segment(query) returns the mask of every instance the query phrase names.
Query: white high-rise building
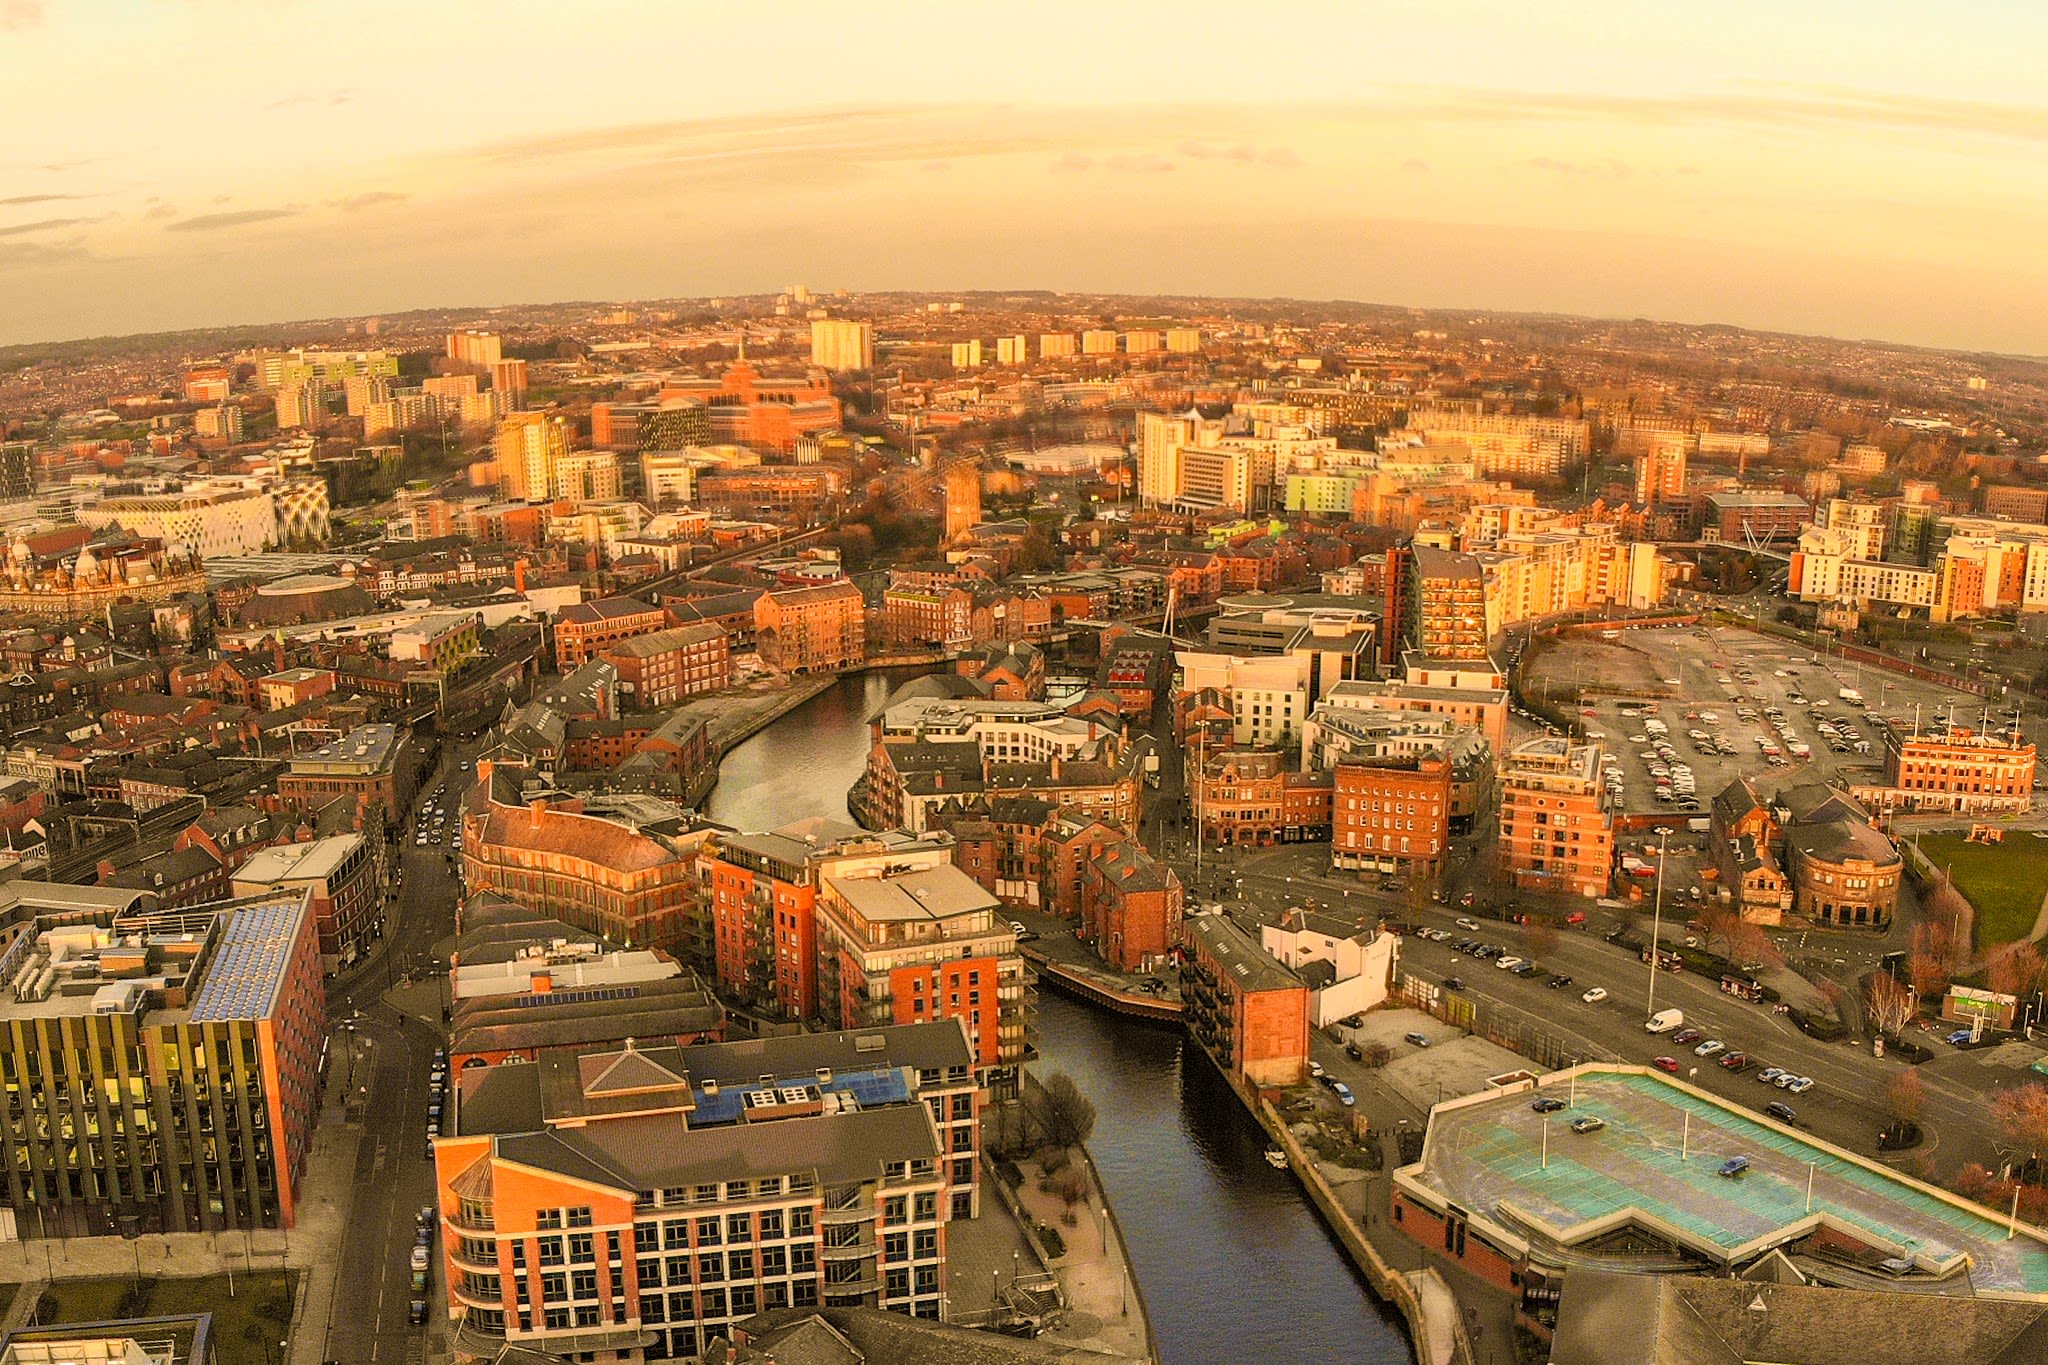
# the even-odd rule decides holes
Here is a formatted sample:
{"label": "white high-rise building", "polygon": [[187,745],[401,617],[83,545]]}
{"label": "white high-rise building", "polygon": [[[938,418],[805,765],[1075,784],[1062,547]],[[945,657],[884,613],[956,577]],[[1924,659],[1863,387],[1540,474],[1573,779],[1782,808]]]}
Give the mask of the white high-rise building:
{"label": "white high-rise building", "polygon": [[819,318],[812,321],[811,364],[832,371],[861,371],[873,369],[874,360],[873,326],[871,322],[843,319]]}

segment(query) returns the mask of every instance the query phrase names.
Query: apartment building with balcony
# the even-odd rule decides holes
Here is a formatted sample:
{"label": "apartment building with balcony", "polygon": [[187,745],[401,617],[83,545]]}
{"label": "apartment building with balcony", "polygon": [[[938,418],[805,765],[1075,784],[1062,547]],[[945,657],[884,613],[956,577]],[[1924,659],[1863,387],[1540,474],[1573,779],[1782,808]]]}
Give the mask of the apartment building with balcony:
{"label": "apartment building with balcony", "polygon": [[1614,852],[1611,816],[1603,807],[1599,745],[1574,743],[1561,736],[1546,736],[1524,742],[1509,753],[1500,772],[1500,852],[1505,870],[1516,886],[1593,897],[1605,896],[1612,873]]}
{"label": "apartment building with balcony", "polygon": [[630,710],[658,710],[673,707],[690,697],[729,688],[732,676],[729,638],[723,626],[702,622],[639,635],[606,648],[600,656],[617,669],[619,692]]}
{"label": "apartment building with balcony", "polygon": [[1306,1080],[1309,1043],[1310,991],[1301,977],[1262,950],[1261,942],[1219,911],[1190,915],[1185,922],[1187,956],[1181,979],[1185,1021],[1192,1037],[1236,1086],[1291,1086]]}
{"label": "apartment building with balcony", "polygon": [[10,985],[0,1003],[0,1072],[7,1140],[6,1197],[18,1235],[42,1238],[291,1227],[318,1106],[326,1007],[314,919],[304,888],[162,912],[148,893],[15,881],[0,889],[0,924],[6,931],[0,969]]}
{"label": "apartment building with balcony", "polygon": [[640,1360],[694,1357],[755,1312],[790,1307],[871,1307],[937,1320],[944,1313],[949,1222],[974,1208],[973,1191],[955,1189],[955,1173],[978,1171],[976,1094],[965,1040],[957,1023],[702,1046],[570,1050],[474,1071],[459,1080],[452,1134],[435,1144],[436,1187],[457,1360],[497,1360],[508,1347],[580,1359]]}
{"label": "apartment building with balcony", "polygon": [[765,592],[755,602],[756,643],[763,662],[790,674],[836,670],[861,664],[866,656],[866,606],[860,589],[847,581],[827,585]]}
{"label": "apartment building with balcony", "polygon": [[[847,1029],[958,1018],[965,1024],[978,1073],[998,1094],[1014,1094],[1027,1047],[1031,1006],[1026,968],[1002,903],[951,862],[949,845],[936,845],[932,851],[903,859],[904,871],[885,865],[879,875],[822,874],[817,909],[819,1002],[827,1022]],[[941,861],[918,865],[935,854]]]}

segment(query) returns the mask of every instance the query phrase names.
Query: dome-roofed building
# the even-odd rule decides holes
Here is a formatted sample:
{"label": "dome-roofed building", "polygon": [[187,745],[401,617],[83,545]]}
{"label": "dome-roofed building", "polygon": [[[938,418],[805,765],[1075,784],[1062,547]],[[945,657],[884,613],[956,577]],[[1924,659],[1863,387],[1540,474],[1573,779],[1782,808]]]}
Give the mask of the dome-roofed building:
{"label": "dome-roofed building", "polygon": [[320,574],[301,574],[260,585],[240,609],[236,624],[244,627],[287,626],[363,614],[374,610],[375,602],[366,591],[347,578]]}

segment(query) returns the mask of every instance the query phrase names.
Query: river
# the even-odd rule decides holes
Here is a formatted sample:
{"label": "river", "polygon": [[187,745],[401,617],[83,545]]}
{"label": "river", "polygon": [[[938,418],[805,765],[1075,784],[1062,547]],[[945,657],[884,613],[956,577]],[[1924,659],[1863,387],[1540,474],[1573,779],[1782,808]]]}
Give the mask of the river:
{"label": "river", "polygon": [[[1264,1136],[1212,1068],[1177,1030],[1121,1019],[1044,991],[1038,999],[1039,1072],[1067,1071],[1098,1107],[1097,1129],[1088,1145],[1121,1223],[1165,1365],[1222,1365],[1251,1357],[1281,1365],[1320,1365],[1331,1360],[1386,1365],[1412,1360],[1405,1329],[1350,1266],[1290,1175],[1264,1164]],[[709,809],[712,818],[753,831],[812,815],[846,819],[844,793],[864,767],[867,749],[866,716],[885,699],[895,680],[871,675],[846,679],[726,755]]]}

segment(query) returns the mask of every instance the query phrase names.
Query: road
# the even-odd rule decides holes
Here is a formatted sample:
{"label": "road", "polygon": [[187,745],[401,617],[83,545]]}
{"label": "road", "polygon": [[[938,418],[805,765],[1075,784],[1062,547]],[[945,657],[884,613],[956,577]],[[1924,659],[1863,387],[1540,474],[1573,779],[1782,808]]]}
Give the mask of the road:
{"label": "road", "polygon": [[[1418,909],[1410,899],[1305,869],[1322,850],[1304,846],[1255,855],[1227,876],[1233,912],[1261,920],[1312,897],[1342,916],[1347,908],[1453,932],[1453,943],[1437,944],[1411,934],[1403,940],[1401,970],[1434,984],[1454,975],[1465,983],[1460,993],[1478,1003],[1481,1016],[1555,1038],[1566,1056],[1646,1064],[1659,1055],[1681,1061],[1681,1076],[1722,1097],[1759,1109],[1773,1099],[1792,1104],[1809,1132],[1915,1174],[1926,1157],[1945,1173],[1974,1160],[1995,1168],[2004,1157],[1984,1110],[1997,1090],[2030,1078],[2011,1053],[1957,1051],[1931,1032],[1919,1036],[1937,1055],[1917,1068],[1925,1090],[1924,1142],[1911,1152],[1878,1154],[1875,1134],[1889,1119],[1885,1090],[1904,1064],[1875,1057],[1861,1041],[1826,1043],[1807,1036],[1766,1005],[1745,1003],[1695,973],[1657,973],[1654,1007],[1681,1009],[1691,1025],[1756,1059],[1757,1066],[1737,1074],[1643,1029],[1650,1007],[1650,971],[1636,956],[1587,931],[1563,931],[1539,956],[1543,972],[1525,979],[1453,950],[1456,938],[1474,937],[1521,952],[1520,927],[1482,918],[1476,931],[1459,928],[1456,920],[1473,912],[1433,905]],[[1813,1078],[1816,1086],[1800,1097],[1756,1082],[1759,1069],[1780,1066]],[[1851,935],[1830,935],[1824,949],[1817,934],[1815,951],[1850,951]],[[1589,1006],[1580,996],[1595,984],[1606,988],[1610,998]],[[1553,972],[1573,976],[1570,988],[1551,990],[1544,983]],[[1343,1074],[1344,1066],[1318,1050],[1317,1058]]]}
{"label": "road", "polygon": [[[417,847],[409,820],[400,845],[403,852],[402,895],[382,954],[341,984],[330,983],[329,1013],[336,1032],[336,1055],[350,1070],[349,1120],[362,1125],[355,1185],[323,1357],[350,1365],[416,1365],[424,1359],[427,1330],[409,1325],[410,1255],[417,1209],[435,1200],[431,1166],[425,1158],[425,1114],[432,1055],[442,1043],[436,1032],[384,1002],[383,992],[412,968],[429,969],[435,943],[453,933],[459,884],[442,842]],[[423,781],[419,800],[424,800],[471,751],[449,745],[437,773]]]}

